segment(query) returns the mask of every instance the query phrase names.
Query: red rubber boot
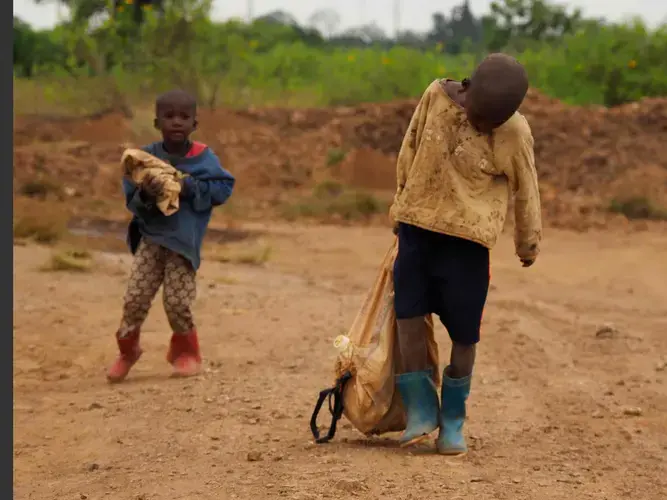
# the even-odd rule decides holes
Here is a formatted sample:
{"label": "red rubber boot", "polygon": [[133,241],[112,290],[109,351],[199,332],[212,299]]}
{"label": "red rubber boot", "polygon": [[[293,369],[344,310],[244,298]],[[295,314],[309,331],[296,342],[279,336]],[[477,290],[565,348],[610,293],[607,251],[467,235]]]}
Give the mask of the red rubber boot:
{"label": "red rubber boot", "polygon": [[196,375],[200,372],[202,361],[196,328],[183,334],[172,334],[169,350],[167,356],[167,361],[173,366],[174,370],[173,375],[177,377],[188,377]]}
{"label": "red rubber boot", "polygon": [[140,334],[140,330],[136,330],[125,336],[120,338],[120,332],[116,333],[117,344],[120,352],[118,357],[108,371],[107,376],[108,381],[112,383],[117,383],[123,381],[127,376],[134,365],[139,359],[143,352],[139,344]]}

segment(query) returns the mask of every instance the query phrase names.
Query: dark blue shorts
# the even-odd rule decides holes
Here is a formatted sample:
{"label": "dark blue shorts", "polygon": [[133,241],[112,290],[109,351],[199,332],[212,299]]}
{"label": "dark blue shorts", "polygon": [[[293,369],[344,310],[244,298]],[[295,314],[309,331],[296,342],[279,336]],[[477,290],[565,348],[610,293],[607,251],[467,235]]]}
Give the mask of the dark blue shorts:
{"label": "dark blue shorts", "polygon": [[438,315],[453,342],[470,345],[480,341],[480,328],[490,280],[490,257],[488,248],[474,242],[426,230],[407,224],[398,224],[398,252],[394,267],[395,309],[397,319],[407,319],[433,313]]}

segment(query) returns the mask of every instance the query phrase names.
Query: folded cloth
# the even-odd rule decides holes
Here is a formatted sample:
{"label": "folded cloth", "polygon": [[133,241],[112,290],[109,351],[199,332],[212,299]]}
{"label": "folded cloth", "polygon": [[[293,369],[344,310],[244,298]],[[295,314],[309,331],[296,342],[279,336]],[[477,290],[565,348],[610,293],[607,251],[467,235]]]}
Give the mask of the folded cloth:
{"label": "folded cloth", "polygon": [[181,181],[186,175],[169,164],[146,152],[138,149],[125,149],[121,159],[121,164],[123,175],[138,186],[144,186],[156,179],[157,183],[156,205],[163,214],[169,216],[176,212],[179,208],[179,198],[181,190]]}

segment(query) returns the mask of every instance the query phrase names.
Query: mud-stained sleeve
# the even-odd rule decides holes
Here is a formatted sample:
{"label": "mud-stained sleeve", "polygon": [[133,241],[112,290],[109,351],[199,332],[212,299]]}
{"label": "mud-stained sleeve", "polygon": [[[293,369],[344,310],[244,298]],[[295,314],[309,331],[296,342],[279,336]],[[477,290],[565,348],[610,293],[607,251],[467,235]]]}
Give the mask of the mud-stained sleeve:
{"label": "mud-stained sleeve", "polygon": [[542,223],[540,197],[533,147],[534,143],[530,128],[524,118],[523,126],[519,128],[520,133],[512,143],[508,167],[506,173],[513,191],[515,206],[515,233],[514,237],[516,252],[520,259],[535,259],[539,253],[542,234]]}
{"label": "mud-stained sleeve", "polygon": [[413,163],[421,138],[426,120],[430,101],[430,96],[431,88],[429,87],[420,100],[413,114],[407,130],[404,136],[397,160],[397,166],[396,170],[397,176],[397,187],[394,202],[403,190],[411,167]]}

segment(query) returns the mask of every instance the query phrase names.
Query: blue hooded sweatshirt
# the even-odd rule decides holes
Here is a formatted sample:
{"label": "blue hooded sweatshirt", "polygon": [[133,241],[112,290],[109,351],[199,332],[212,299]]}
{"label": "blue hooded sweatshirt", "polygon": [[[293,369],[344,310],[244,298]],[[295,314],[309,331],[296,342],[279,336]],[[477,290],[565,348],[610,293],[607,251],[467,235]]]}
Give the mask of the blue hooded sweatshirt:
{"label": "blue hooded sweatshirt", "polygon": [[222,167],[218,158],[207,146],[195,142],[189,154],[185,157],[173,156],[166,151],[160,141],[142,148],[144,151],[169,163],[179,170],[189,175],[184,181],[180,199],[179,210],[168,217],[160,212],[155,203],[131,181],[123,178],[123,187],[126,199],[126,206],[133,216],[128,228],[127,241],[132,254],[136,252],[142,238],[180,254],[190,262],[195,270],[199,269],[201,258],[201,247],[211,216],[213,207],[221,205],[231,196],[235,182],[234,177]]}

